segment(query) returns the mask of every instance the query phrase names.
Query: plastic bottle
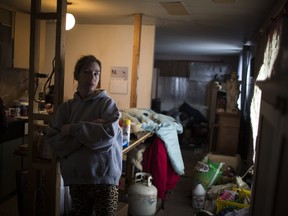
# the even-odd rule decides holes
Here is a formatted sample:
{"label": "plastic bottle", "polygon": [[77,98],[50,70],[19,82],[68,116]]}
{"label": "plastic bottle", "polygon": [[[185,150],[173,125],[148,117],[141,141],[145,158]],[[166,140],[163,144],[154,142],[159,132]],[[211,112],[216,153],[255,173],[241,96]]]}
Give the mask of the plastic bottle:
{"label": "plastic bottle", "polygon": [[124,122],[123,127],[123,147],[127,147],[129,146],[130,136],[131,121],[130,119],[126,119]]}
{"label": "plastic bottle", "polygon": [[202,209],[204,207],[205,201],[206,192],[203,186],[199,182],[199,185],[198,183],[192,192],[192,207],[196,209]]}

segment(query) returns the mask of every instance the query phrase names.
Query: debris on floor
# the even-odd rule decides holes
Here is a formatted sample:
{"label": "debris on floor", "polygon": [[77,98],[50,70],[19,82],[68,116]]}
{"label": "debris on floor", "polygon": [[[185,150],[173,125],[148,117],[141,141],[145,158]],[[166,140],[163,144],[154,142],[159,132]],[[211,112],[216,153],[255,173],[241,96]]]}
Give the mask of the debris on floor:
{"label": "debris on floor", "polygon": [[248,215],[249,211],[251,195],[251,187],[245,182],[244,178],[248,174],[253,174],[253,165],[246,171],[244,175],[240,176],[239,171],[240,169],[241,159],[239,160],[238,156],[233,157],[209,154],[207,154],[203,159],[196,164],[193,173],[192,182],[193,188],[197,187],[201,185],[205,191],[205,197],[203,198],[202,194],[197,195],[193,195],[193,191],[191,191],[192,204],[194,202],[198,203],[205,202],[205,206],[199,208],[194,206],[197,211],[194,216],[206,216],[210,215],[219,216],[244,216]]}

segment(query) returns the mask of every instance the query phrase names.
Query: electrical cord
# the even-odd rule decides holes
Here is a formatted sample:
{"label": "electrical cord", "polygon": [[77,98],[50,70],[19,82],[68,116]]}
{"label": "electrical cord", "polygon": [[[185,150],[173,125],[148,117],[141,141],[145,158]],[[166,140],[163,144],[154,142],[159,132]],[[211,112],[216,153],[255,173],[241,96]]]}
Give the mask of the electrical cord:
{"label": "electrical cord", "polygon": [[[36,103],[41,103],[41,102],[43,98],[37,99],[36,98],[36,93],[39,86],[39,78],[46,78],[48,79],[46,81],[44,85],[43,90],[44,96],[47,95],[47,88],[48,90],[51,86],[51,84],[52,78],[55,72],[55,56],[52,61],[52,71],[49,77],[47,78],[47,76],[46,74],[42,75],[44,74],[38,74],[40,73],[35,74],[36,79],[35,80],[34,82],[35,86],[33,94],[33,101]],[[47,86],[48,84],[48,88]]]}
{"label": "electrical cord", "polygon": [[42,101],[37,99],[36,98],[36,94],[39,84],[39,78],[35,78],[37,79],[33,82],[35,82],[35,86],[33,96],[33,101],[37,103],[40,103]]}
{"label": "electrical cord", "polygon": [[240,178],[244,179],[245,176],[249,173],[253,175],[253,171],[254,165],[250,166],[243,176]]}
{"label": "electrical cord", "polygon": [[[47,88],[48,90],[51,86],[51,84],[52,78],[55,72],[55,64],[56,58],[54,57],[52,61],[52,71],[50,75],[44,85],[43,90],[44,94],[47,95]],[[47,86],[48,84],[48,88]]]}

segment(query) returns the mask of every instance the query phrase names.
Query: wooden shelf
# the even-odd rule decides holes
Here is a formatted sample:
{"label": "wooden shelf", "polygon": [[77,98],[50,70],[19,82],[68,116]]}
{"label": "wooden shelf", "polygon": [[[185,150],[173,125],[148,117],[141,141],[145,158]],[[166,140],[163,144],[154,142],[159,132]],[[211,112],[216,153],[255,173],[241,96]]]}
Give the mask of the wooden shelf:
{"label": "wooden shelf", "polygon": [[140,137],[135,140],[131,140],[128,147],[124,148],[123,151],[123,155],[127,154],[130,151],[142,143],[148,138],[152,136],[154,134],[151,132],[145,132],[137,134],[137,137]]}

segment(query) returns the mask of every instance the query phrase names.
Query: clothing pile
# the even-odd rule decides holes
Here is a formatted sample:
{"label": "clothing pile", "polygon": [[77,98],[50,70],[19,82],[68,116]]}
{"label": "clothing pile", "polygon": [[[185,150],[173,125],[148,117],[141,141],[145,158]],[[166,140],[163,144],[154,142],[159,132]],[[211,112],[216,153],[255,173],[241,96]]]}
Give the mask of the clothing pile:
{"label": "clothing pile", "polygon": [[178,138],[178,134],[181,134],[183,132],[183,128],[180,122],[179,122],[172,117],[162,114],[157,113],[150,109],[141,108],[129,108],[121,111],[123,119],[128,118],[131,120],[131,126],[133,123],[137,124],[141,124],[141,131],[153,132],[163,141],[169,158],[172,166],[175,172],[179,175],[184,175],[184,164],[179,143]]}
{"label": "clothing pile", "polygon": [[181,145],[187,145],[200,146],[207,143],[208,139],[209,127],[207,117],[207,109],[209,108],[203,105],[189,103],[185,101],[180,105],[180,106],[169,111],[166,114],[175,118],[181,123],[184,129],[184,133],[179,137]]}
{"label": "clothing pile", "polygon": [[184,175],[184,164],[178,140],[178,134],[183,132],[182,125],[172,117],[157,113],[149,109],[142,109],[132,108],[121,111],[123,120],[129,118],[131,121],[131,125],[141,125],[141,130],[137,129],[137,132],[152,132],[155,134],[147,141],[147,145],[141,144],[130,152],[135,156],[129,159],[139,170],[150,173],[153,178],[153,185],[158,189],[157,197],[160,199],[165,200],[167,193],[175,187],[181,175]]}

